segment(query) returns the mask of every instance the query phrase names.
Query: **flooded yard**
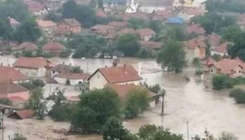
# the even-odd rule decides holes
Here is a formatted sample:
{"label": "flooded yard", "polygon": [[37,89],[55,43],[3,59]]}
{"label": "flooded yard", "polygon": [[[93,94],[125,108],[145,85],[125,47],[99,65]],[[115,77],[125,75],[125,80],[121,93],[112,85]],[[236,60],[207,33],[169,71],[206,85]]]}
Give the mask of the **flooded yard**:
{"label": "flooded yard", "polygon": [[[186,122],[189,122],[190,137],[196,134],[202,135],[205,129],[206,128],[217,137],[222,131],[230,132],[233,133],[241,139],[245,137],[245,105],[237,105],[233,100],[228,97],[228,91],[215,92],[215,91],[209,89],[205,89],[202,83],[195,82],[193,69],[188,69],[182,74],[177,74],[163,73],[158,65],[152,60],[144,60],[127,58],[121,60],[121,63],[133,64],[137,69],[139,61],[141,64],[141,70],[142,76],[147,83],[152,84],[158,83],[166,89],[167,93],[165,99],[165,117],[159,115],[161,107],[157,107],[151,111],[145,112],[139,119],[123,122],[126,127],[136,133],[139,127],[145,124],[152,124],[161,125],[167,128],[171,129],[171,131],[182,134],[186,137],[187,127]],[[18,121],[6,119],[6,131],[5,135],[7,140],[8,135],[16,131],[23,134],[30,139],[40,140],[51,139],[49,140],[57,139],[61,139],[62,135],[55,130],[64,130],[69,128],[69,123],[55,123],[50,120],[41,121],[33,120],[22,120]],[[63,63],[75,65],[80,65],[83,70],[91,73],[97,68],[106,66],[111,66],[113,60],[92,59],[94,60],[72,59],[64,59],[52,58],[51,61],[55,63]],[[80,94],[72,87],[61,85],[46,85],[45,90],[45,95],[48,96],[55,87],[66,88],[66,97]],[[68,140],[101,140],[102,138],[98,136],[69,136]],[[11,65],[14,61],[14,58],[0,57],[0,62],[6,64],[8,61]],[[186,82],[183,77],[187,75],[191,78],[191,82]]]}

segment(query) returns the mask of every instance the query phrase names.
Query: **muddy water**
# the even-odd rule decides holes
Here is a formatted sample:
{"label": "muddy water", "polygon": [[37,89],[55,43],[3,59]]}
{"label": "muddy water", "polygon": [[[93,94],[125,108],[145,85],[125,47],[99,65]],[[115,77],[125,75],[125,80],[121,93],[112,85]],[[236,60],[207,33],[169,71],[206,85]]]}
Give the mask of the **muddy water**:
{"label": "muddy water", "polygon": [[[124,122],[125,126],[134,132],[136,132],[141,125],[150,124],[162,125],[167,128],[169,128],[174,132],[180,133],[186,136],[186,122],[189,122],[190,137],[196,134],[203,134],[204,129],[206,128],[217,136],[220,132],[225,131],[233,133],[238,136],[242,140],[245,136],[245,106],[241,105],[237,105],[227,96],[228,92],[227,91],[217,92],[210,90],[206,90],[201,83],[194,82],[193,74],[193,70],[189,69],[183,74],[175,75],[177,74],[170,74],[159,72],[160,68],[153,60],[145,60],[133,59],[127,58],[129,59],[122,59],[120,63],[128,63],[132,64],[138,69],[138,63],[141,62],[141,70],[142,76],[147,83],[152,84],[157,83],[163,86],[167,91],[165,99],[165,115],[163,118],[159,116],[160,110],[160,106],[149,112],[144,113],[140,118],[130,121]],[[53,123],[52,121],[40,122],[29,120],[31,122],[19,121],[18,123],[8,120],[6,124],[9,124],[6,131],[12,132],[19,131],[33,139],[39,140],[46,139],[39,136],[34,137],[39,133],[39,129],[41,130],[40,135],[44,136],[56,138],[60,136],[60,134],[54,133],[50,127],[61,129],[68,129],[70,125],[61,123]],[[112,60],[103,60],[97,59],[93,60],[71,59],[64,59],[52,58],[51,61],[55,63],[63,63],[75,65],[80,65],[82,69],[91,73],[99,67],[111,66]],[[51,90],[58,86],[64,88],[68,91],[66,96],[79,94],[74,88],[61,85],[51,85]],[[96,136],[85,137],[77,136],[68,137],[71,140],[99,140],[103,138]],[[14,63],[14,58],[0,57],[0,62],[7,63]],[[191,81],[187,84],[182,77],[185,75],[191,76]],[[45,93],[47,96],[50,92],[50,87],[48,84],[45,88]]]}

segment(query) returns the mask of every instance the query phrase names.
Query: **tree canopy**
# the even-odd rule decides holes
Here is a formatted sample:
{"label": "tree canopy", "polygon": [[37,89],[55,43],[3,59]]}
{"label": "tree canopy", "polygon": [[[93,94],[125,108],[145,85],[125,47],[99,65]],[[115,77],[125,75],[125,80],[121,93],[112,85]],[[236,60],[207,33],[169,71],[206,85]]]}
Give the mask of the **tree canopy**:
{"label": "tree canopy", "polygon": [[176,41],[171,40],[169,41],[168,41],[157,56],[157,63],[161,65],[163,69],[167,68],[169,72],[170,71],[174,71],[175,73],[182,72],[182,71],[186,65],[185,54],[184,50],[181,43]]}
{"label": "tree canopy", "polygon": [[228,53],[231,57],[236,58],[234,57],[238,57],[244,61],[245,61],[245,39],[244,41],[245,36],[245,32],[241,32],[236,35],[234,35],[234,39],[233,39],[234,41],[233,42],[234,44],[228,48]]}
{"label": "tree canopy", "polygon": [[210,12],[232,12],[241,13],[245,13],[245,2],[241,0],[226,0],[222,1],[212,0],[208,0],[204,3],[206,4],[206,9]]}
{"label": "tree canopy", "polygon": [[136,35],[132,34],[124,34],[120,36],[119,36],[117,40],[116,41],[116,45],[119,51],[120,51],[126,56],[134,56],[140,49],[140,45],[138,39],[138,37]]}
{"label": "tree canopy", "polygon": [[93,90],[86,94],[83,94],[81,97],[82,100],[78,103],[77,109],[72,117],[71,122],[72,128],[76,130],[80,130],[83,133],[101,133],[102,131],[103,126],[107,121],[110,117],[116,117],[116,118],[120,117],[120,103],[119,99],[117,95],[113,90],[106,88],[105,88],[101,90]]}

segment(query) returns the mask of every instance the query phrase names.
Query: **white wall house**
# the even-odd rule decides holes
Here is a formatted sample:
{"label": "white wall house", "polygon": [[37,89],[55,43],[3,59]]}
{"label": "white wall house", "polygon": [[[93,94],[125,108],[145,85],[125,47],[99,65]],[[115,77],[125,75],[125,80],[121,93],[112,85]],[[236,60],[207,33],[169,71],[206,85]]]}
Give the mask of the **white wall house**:
{"label": "white wall house", "polygon": [[106,85],[115,84],[132,84],[139,85],[141,80],[141,79],[137,71],[130,65],[124,65],[122,66],[110,67],[100,68],[95,71],[88,79],[89,83],[89,88],[90,90],[95,89],[101,89],[105,87]]}
{"label": "white wall house", "polygon": [[87,82],[87,78],[89,77],[89,74],[83,73],[60,73],[56,75],[55,74],[54,79],[55,81],[60,84],[65,84],[74,85],[72,86],[80,84]]}
{"label": "white wall house", "polygon": [[36,78],[46,77],[47,75],[47,70],[50,66],[51,68],[51,62],[46,59],[45,59],[41,57],[32,58],[20,57],[22,58],[18,58],[14,64],[13,63],[14,68],[24,74],[29,77]]}

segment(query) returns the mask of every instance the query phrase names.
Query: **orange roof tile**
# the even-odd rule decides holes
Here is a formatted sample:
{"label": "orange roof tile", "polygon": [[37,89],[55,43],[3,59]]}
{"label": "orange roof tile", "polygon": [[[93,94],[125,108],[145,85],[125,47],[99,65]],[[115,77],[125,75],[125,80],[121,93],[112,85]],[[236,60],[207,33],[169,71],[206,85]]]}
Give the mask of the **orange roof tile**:
{"label": "orange roof tile", "polygon": [[216,47],[214,49],[215,52],[223,53],[227,54],[228,53],[227,50],[228,46],[232,43],[228,42],[224,42],[226,43],[223,43]]}
{"label": "orange roof tile", "polygon": [[52,27],[56,27],[54,26],[58,25],[54,22],[50,20],[42,20],[38,19],[40,20],[36,20],[38,26],[42,28]]}
{"label": "orange roof tile", "polygon": [[220,44],[220,39],[222,38],[218,35],[214,34],[207,36],[207,38],[206,38],[209,43],[210,43],[211,47],[216,46]]}
{"label": "orange roof tile", "polygon": [[110,67],[100,68],[95,71],[88,79],[89,80],[95,73],[100,72],[105,78],[108,82],[109,84],[120,83],[124,82],[137,81],[141,79],[136,70],[130,65],[126,65],[126,64],[122,66]]}
{"label": "orange roof tile", "polygon": [[201,34],[205,34],[205,30],[198,24],[192,24],[188,26],[187,27],[186,29],[187,33],[194,33]]}
{"label": "orange roof tile", "polygon": [[59,51],[57,52],[65,50],[65,47],[61,44],[57,42],[50,42],[46,44],[42,47],[42,50],[47,51],[56,51],[54,52]]}
{"label": "orange roof tile", "polygon": [[28,79],[27,76],[26,76],[12,67],[4,66],[0,66],[0,83],[3,83],[11,81],[15,81],[26,80]]}
{"label": "orange roof tile", "polygon": [[23,43],[16,47],[11,48],[14,50],[19,50],[32,51],[36,51],[38,48],[34,43],[30,42],[23,42]]}
{"label": "orange roof tile", "polygon": [[108,23],[108,25],[113,27],[118,28],[120,28],[125,27],[129,24],[126,22],[112,21]]}
{"label": "orange roof tile", "polygon": [[107,18],[107,14],[105,13],[103,9],[99,8],[98,10],[97,8],[96,15],[98,17]]}
{"label": "orange roof tile", "polygon": [[25,92],[29,91],[29,90],[17,84],[10,82],[6,83],[0,83],[0,94],[9,94],[14,93]]}
{"label": "orange roof tile", "polygon": [[34,69],[42,68],[47,67],[51,67],[51,62],[48,60],[42,57],[37,57],[31,58],[25,57],[21,57],[17,59],[13,65],[15,67],[27,68]]}
{"label": "orange roof tile", "polygon": [[141,36],[155,35],[156,33],[152,30],[149,28],[142,28],[144,29],[139,29],[135,31]]}
{"label": "orange roof tile", "polygon": [[184,41],[185,48],[186,47],[189,49],[196,49],[197,47],[202,48],[206,48],[207,46],[204,41],[205,40],[203,40],[199,38],[195,38],[187,41]]}
{"label": "orange roof tile", "polygon": [[30,110],[19,110],[9,115],[8,117],[12,118],[25,119],[30,118],[34,116],[34,111]]}

